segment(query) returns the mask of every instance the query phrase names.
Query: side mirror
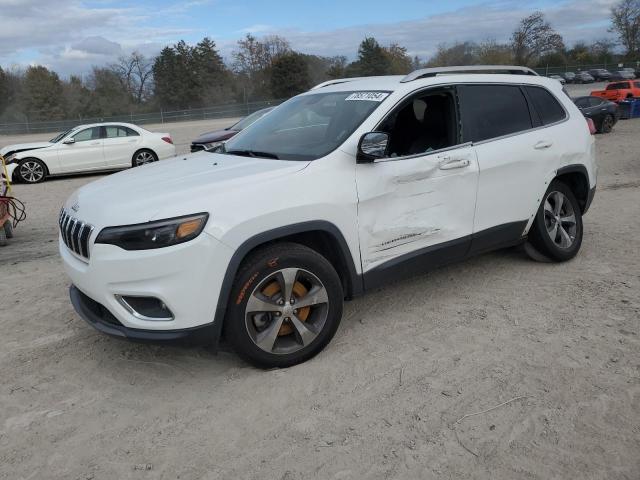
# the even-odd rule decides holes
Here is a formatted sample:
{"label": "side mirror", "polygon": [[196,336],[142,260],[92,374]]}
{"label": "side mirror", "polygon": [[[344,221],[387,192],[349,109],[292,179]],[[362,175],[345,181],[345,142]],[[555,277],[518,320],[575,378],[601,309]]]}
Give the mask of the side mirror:
{"label": "side mirror", "polygon": [[376,160],[376,159],[385,158],[387,155],[389,144],[389,134],[384,132],[370,132],[363,135],[360,140],[358,145],[357,158],[357,163],[370,163]]}
{"label": "side mirror", "polygon": [[75,143],[75,139],[74,138],[70,138],[68,139],[63,142],[63,144],[70,145]]}

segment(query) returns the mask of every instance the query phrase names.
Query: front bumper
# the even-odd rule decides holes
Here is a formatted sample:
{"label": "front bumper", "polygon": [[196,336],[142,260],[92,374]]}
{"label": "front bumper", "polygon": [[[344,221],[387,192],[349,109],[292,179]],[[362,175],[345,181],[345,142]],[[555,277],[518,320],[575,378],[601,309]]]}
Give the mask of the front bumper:
{"label": "front bumper", "polygon": [[[60,238],[59,248],[64,268],[73,285],[88,298],[102,307],[94,310],[103,313],[98,316],[104,320],[99,322],[93,317],[92,326],[102,325],[114,334],[113,329],[123,332],[136,331],[156,332],[162,337],[163,332],[170,336],[175,335],[175,331],[184,331],[211,325],[215,318],[222,284],[232,253],[231,249],[204,232],[192,241],[166,248],[138,251],[127,251],[113,245],[90,244],[90,260],[80,258],[67,247]],[[169,320],[154,320],[137,317],[118,300],[119,296],[154,297],[165,303],[175,318]],[[86,309],[80,310],[75,307],[86,320]],[[117,322],[107,322],[112,316]]]}
{"label": "front bumper", "polygon": [[70,299],[77,313],[90,325],[100,331],[109,335],[126,338],[134,341],[147,342],[184,342],[192,344],[217,344],[216,336],[218,329],[214,328],[212,323],[204,326],[185,329],[171,330],[145,330],[126,327],[106,308],[83,293],[75,285],[70,286]]}

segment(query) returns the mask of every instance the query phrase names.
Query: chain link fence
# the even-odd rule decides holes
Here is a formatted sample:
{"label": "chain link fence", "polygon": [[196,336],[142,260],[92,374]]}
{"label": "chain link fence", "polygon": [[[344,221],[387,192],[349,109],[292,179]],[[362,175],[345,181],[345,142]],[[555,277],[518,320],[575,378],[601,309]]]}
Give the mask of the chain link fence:
{"label": "chain link fence", "polygon": [[125,115],[71,119],[52,121],[30,121],[26,118],[24,122],[0,124],[0,135],[8,135],[37,133],[60,132],[68,130],[80,124],[86,124],[108,122],[120,122],[140,125],[149,124],[159,124],[186,121],[193,121],[226,118],[242,117],[261,109],[278,105],[286,99],[277,99],[265,101],[246,103],[219,105],[194,109],[167,111],[162,110],[149,113],[132,113]]}

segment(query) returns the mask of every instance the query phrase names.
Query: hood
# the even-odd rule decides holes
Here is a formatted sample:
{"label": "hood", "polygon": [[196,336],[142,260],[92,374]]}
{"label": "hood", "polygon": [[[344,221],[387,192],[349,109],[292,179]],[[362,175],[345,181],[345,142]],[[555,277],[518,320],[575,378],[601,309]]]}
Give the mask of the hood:
{"label": "hood", "polygon": [[202,144],[203,143],[209,143],[227,140],[232,137],[236,135],[239,131],[233,130],[224,129],[211,132],[205,133],[196,138],[192,143]]}
{"label": "hood", "polygon": [[31,150],[43,148],[55,145],[54,143],[48,142],[32,142],[34,143],[15,144],[6,146],[0,149],[0,155],[6,156],[11,153]]}
{"label": "hood", "polygon": [[201,212],[215,213],[215,209],[232,208],[224,202],[225,194],[231,190],[244,189],[249,197],[254,184],[263,186],[269,182],[304,169],[309,162],[264,159],[201,152],[157,162],[110,175],[82,187],[73,194],[65,204],[65,208],[76,207],[74,216],[97,227],[125,225]]}

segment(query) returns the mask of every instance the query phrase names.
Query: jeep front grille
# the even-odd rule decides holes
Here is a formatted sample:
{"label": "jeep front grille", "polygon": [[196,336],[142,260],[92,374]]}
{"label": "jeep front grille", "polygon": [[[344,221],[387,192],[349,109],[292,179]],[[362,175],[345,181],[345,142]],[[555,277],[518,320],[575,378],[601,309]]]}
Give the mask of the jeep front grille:
{"label": "jeep front grille", "polygon": [[63,208],[60,213],[59,220],[60,232],[65,245],[71,250],[82,257],[89,259],[89,239],[94,228],[93,226],[75,218],[68,214]]}

